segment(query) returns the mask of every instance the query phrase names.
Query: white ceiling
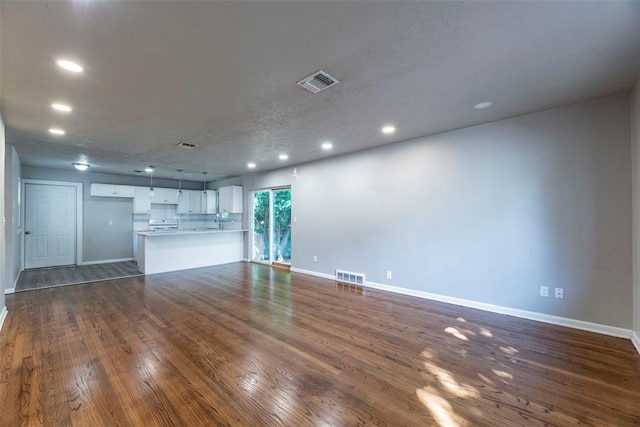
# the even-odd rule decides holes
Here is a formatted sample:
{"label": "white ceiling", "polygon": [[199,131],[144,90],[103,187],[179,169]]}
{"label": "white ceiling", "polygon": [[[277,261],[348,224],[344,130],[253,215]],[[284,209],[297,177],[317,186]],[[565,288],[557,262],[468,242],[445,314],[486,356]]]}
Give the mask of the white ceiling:
{"label": "white ceiling", "polygon": [[[257,171],[266,170],[550,108],[630,90],[640,75],[640,2],[335,2],[91,1],[4,1],[0,2],[1,82],[1,109],[5,120],[7,141],[15,146],[24,165],[70,169],[71,162],[86,159],[94,172],[134,175],[133,170],[155,164],[157,177],[175,177],[177,169],[189,170],[198,181],[203,170],[213,179],[250,173],[246,166],[250,160],[258,164]],[[341,82],[316,96],[295,85],[297,81],[322,68]],[[72,75],[57,68],[53,60],[59,57],[75,58],[86,67],[83,75]],[[69,102],[75,110],[67,115],[51,110],[53,101]],[[55,125],[67,130],[65,137],[52,137],[46,130]],[[382,135],[380,128],[390,122],[399,129],[393,136]],[[483,100],[494,101],[492,109],[477,111],[472,106]],[[193,151],[176,149],[179,140],[200,145]],[[330,154],[319,148],[326,139],[335,143]],[[291,158],[284,163],[277,157],[286,152]]]}

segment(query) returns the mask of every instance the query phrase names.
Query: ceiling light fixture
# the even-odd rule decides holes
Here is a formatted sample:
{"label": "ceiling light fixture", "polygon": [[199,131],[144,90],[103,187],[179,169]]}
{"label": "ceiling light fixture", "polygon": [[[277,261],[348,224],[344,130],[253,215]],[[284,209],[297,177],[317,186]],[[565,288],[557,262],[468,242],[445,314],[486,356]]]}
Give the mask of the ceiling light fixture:
{"label": "ceiling light fixture", "polygon": [[179,199],[181,197],[183,193],[181,187],[181,177],[183,170],[181,169],[177,169],[177,170],[179,173],[179,186],[178,195]]}
{"label": "ceiling light fixture", "polygon": [[85,69],[80,65],[72,61],[71,61],[64,59],[58,59],[56,62],[58,66],[66,70],[76,73],[82,73]]}
{"label": "ceiling light fixture", "polygon": [[150,173],[150,189],[149,194],[152,198],[153,197],[155,193],[153,185],[153,172],[155,168],[155,166],[149,166],[144,170]]}
{"label": "ceiling light fixture", "polygon": [[489,108],[493,105],[493,103],[489,101],[483,101],[485,102],[476,103],[478,104],[474,105],[474,109],[480,110],[484,109]]}
{"label": "ceiling light fixture", "polygon": [[65,135],[66,132],[62,129],[58,128],[50,128],[49,131],[51,134],[58,135]]}
{"label": "ceiling light fixture", "polygon": [[203,193],[207,194],[206,193],[206,178],[207,172],[202,172],[203,176]]}
{"label": "ceiling light fixture", "polygon": [[54,109],[63,112],[71,112],[72,110],[73,109],[69,106],[64,104],[58,103],[52,103],[51,106]]}
{"label": "ceiling light fixture", "polygon": [[150,166],[144,169],[144,171],[148,173],[152,173],[154,169],[153,169],[154,167],[152,166]]}
{"label": "ceiling light fixture", "polygon": [[252,162],[248,163],[247,166],[248,168],[252,169],[256,168],[256,164]]}
{"label": "ceiling light fixture", "polygon": [[333,148],[333,144],[329,142],[326,142],[321,145],[321,148],[325,150],[329,150]]}
{"label": "ceiling light fixture", "polygon": [[74,168],[79,171],[85,171],[91,166],[85,163],[73,163]]}
{"label": "ceiling light fixture", "polygon": [[279,157],[280,160],[286,160],[290,157],[286,154],[280,154]]}
{"label": "ceiling light fixture", "polygon": [[382,128],[382,132],[385,134],[391,134],[395,132],[395,127],[391,125],[387,125]]}

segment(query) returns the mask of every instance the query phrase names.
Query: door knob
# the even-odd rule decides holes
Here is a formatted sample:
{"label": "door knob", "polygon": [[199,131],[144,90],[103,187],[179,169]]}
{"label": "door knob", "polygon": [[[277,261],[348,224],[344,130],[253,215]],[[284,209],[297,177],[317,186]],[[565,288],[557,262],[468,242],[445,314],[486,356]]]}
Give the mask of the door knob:
{"label": "door knob", "polygon": [[29,231],[25,231],[26,236],[27,235],[31,234],[31,232]]}

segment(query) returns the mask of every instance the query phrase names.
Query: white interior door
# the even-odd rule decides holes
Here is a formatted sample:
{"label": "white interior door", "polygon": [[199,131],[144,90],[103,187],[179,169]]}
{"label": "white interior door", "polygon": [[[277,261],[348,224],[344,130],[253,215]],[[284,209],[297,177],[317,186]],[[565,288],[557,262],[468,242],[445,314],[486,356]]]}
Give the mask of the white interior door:
{"label": "white interior door", "polygon": [[36,184],[25,184],[25,268],[36,268],[76,264],[76,254],[77,188],[73,186]]}

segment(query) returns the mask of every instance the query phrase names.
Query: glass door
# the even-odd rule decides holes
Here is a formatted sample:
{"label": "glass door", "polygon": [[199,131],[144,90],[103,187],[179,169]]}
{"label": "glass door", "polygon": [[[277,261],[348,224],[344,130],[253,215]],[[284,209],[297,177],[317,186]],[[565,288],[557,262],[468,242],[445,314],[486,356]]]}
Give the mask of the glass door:
{"label": "glass door", "polygon": [[255,191],[253,193],[252,249],[251,257],[252,261],[270,264],[274,262],[290,264],[291,260],[291,188]]}
{"label": "glass door", "polygon": [[273,210],[273,232],[272,237],[273,245],[272,262],[276,262],[290,264],[291,262],[291,189],[272,190]]}

